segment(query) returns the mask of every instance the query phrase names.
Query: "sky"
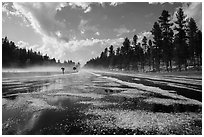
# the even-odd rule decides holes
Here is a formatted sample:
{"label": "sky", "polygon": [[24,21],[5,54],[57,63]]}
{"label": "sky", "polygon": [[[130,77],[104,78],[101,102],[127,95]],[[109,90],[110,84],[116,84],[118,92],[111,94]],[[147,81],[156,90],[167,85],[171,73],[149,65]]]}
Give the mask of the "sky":
{"label": "sky", "polygon": [[171,15],[173,20],[175,20],[175,14],[179,7],[182,7],[187,17],[194,17],[199,29],[202,29],[202,3],[172,3],[168,2],[164,3],[152,2],[110,2],[106,3],[92,2],[37,2],[38,3],[30,2],[25,3],[21,2],[6,2],[2,4],[2,37],[7,36],[9,40],[14,41],[16,45],[22,48],[31,49],[35,51],[39,51],[44,55],[46,54],[52,58],[58,59],[62,62],[65,60],[71,60],[84,64],[91,58],[99,56],[102,51],[107,47],[113,45],[115,50],[119,45],[120,47],[126,36],[131,40],[135,34],[139,37],[139,42],[145,35],[149,40],[152,37],[150,32],[155,21],[157,21],[163,10],[168,10]]}

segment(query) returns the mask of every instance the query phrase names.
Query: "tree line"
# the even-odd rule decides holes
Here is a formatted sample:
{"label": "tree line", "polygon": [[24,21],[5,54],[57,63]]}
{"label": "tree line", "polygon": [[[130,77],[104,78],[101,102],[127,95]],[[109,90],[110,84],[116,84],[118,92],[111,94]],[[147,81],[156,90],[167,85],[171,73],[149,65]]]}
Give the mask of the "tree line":
{"label": "tree line", "polygon": [[64,61],[64,63],[61,63],[59,59],[57,62],[55,58],[51,58],[46,54],[47,55],[43,55],[39,52],[34,51],[31,49],[27,50],[24,48],[19,48],[18,45],[17,47],[13,41],[9,41],[7,37],[3,38],[2,39],[2,67],[25,67],[35,65],[46,65],[44,66],[50,65],[54,66],[56,65],[69,67],[67,66],[74,66],[75,64],[76,63],[71,60]]}
{"label": "tree line", "polygon": [[155,22],[151,31],[154,40],[149,39],[149,41],[145,35],[140,43],[138,40],[138,36],[136,35],[133,36],[132,40],[125,38],[123,43],[121,47],[118,47],[115,51],[113,46],[112,45],[104,50],[99,57],[93,58],[88,61],[85,65],[85,67],[103,68],[116,69],[120,69],[140,71],[159,71],[163,70],[167,71],[171,71],[175,69],[180,71],[183,70],[187,70],[190,66],[194,68],[201,68],[202,64],[202,32],[199,30],[195,21],[193,18],[186,18],[182,8],[179,8],[176,14],[176,19],[177,20],[173,21],[171,16],[167,10],[163,10],[161,15],[156,22]]}

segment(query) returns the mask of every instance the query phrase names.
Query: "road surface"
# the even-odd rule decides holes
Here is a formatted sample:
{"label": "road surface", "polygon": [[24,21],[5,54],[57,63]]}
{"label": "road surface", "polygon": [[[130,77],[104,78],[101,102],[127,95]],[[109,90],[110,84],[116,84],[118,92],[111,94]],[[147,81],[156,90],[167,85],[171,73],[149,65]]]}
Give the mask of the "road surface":
{"label": "road surface", "polygon": [[20,76],[14,75],[8,76],[3,74],[2,85],[2,134],[9,134],[55,134],[59,135],[64,134],[84,135],[101,134],[119,135],[124,134],[196,134],[202,135],[202,76],[188,76],[164,75],[160,76],[139,74],[124,74],[103,72],[83,71],[67,74],[45,75],[41,76],[33,75]]}

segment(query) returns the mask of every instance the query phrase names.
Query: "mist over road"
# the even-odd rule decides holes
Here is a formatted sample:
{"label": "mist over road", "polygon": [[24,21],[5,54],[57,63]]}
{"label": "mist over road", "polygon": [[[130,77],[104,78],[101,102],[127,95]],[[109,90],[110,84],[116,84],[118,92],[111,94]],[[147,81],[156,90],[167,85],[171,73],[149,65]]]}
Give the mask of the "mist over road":
{"label": "mist over road", "polygon": [[186,76],[160,75],[130,74],[125,74],[109,72],[82,70],[76,73],[58,74],[41,75],[35,74],[23,76],[22,74],[3,74],[2,85],[2,134],[8,134],[80,134],[155,134],[202,134],[202,76]]}

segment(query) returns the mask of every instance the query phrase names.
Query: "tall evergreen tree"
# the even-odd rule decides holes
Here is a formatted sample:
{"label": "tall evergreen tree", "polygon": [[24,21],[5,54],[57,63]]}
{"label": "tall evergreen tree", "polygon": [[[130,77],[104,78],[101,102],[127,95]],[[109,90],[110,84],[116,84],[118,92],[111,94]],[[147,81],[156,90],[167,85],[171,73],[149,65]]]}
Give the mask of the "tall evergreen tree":
{"label": "tall evergreen tree", "polygon": [[111,67],[112,69],[113,65],[115,52],[113,48],[113,46],[112,44],[109,48],[109,67]]}
{"label": "tall evergreen tree", "polygon": [[151,32],[153,36],[154,51],[152,52],[154,53],[153,56],[154,57],[156,62],[155,61],[156,65],[156,70],[159,71],[160,71],[160,63],[161,55],[162,39],[162,31],[158,22],[155,22],[151,31]]}
{"label": "tall evergreen tree", "polygon": [[133,66],[136,70],[137,72],[138,70],[138,64],[140,59],[139,54],[139,50],[140,46],[139,48],[137,41],[138,41],[138,39],[137,35],[134,35],[133,38],[133,42],[132,40],[134,54],[133,56],[134,58]]}
{"label": "tall evergreen tree", "polygon": [[186,41],[186,15],[184,13],[182,8],[179,8],[176,14],[176,18],[177,20],[175,22],[176,25],[175,30],[178,32],[175,35],[176,48],[177,60],[178,67],[181,72],[181,68],[182,64],[185,66],[185,70],[187,70],[187,58],[188,52],[187,48],[188,49]]}
{"label": "tall evergreen tree", "polygon": [[142,40],[142,46],[144,50],[145,53],[147,49],[147,37],[145,35]]}
{"label": "tall evergreen tree", "polygon": [[152,57],[153,49],[151,38],[148,42],[147,56],[148,58],[149,70],[151,70],[151,67],[153,63],[154,65],[153,55]]}
{"label": "tall evergreen tree", "polygon": [[196,60],[195,62],[196,56],[195,58],[196,52],[196,43],[197,45],[196,41],[197,37],[196,37],[198,29],[195,21],[193,18],[190,18],[188,23],[188,27],[187,32],[188,39],[189,53],[188,51],[190,60],[192,60],[194,67],[196,64]]}
{"label": "tall evergreen tree", "polygon": [[108,48],[105,48],[104,53],[104,58],[107,58],[108,56]]}
{"label": "tall evergreen tree", "polygon": [[197,31],[196,36],[196,40],[195,53],[199,61],[198,60],[198,65],[201,66],[202,66],[202,33],[199,29],[199,31]]}
{"label": "tall evergreen tree", "polygon": [[116,50],[116,56],[115,63],[117,67],[117,68],[122,69],[122,62],[121,55],[122,57],[121,52],[121,48],[119,46]]}
{"label": "tall evergreen tree", "polygon": [[160,24],[162,32],[162,44],[161,51],[162,57],[166,64],[166,68],[167,72],[168,70],[169,65],[172,70],[171,61],[172,63],[173,53],[173,29],[172,31],[171,26],[174,24],[170,22],[170,15],[168,11],[164,10],[163,11],[158,21]]}
{"label": "tall evergreen tree", "polygon": [[105,48],[104,52],[103,61],[103,65],[106,69],[108,66],[108,48]]}
{"label": "tall evergreen tree", "polygon": [[142,40],[142,51],[140,52],[141,56],[141,68],[144,72],[144,68],[147,56],[148,45],[147,44],[147,39],[145,35]]}
{"label": "tall evergreen tree", "polygon": [[115,54],[115,52],[112,44],[109,48],[109,57],[113,57]]}
{"label": "tall evergreen tree", "polygon": [[131,49],[130,44],[130,42],[128,38],[125,38],[124,43],[123,41],[123,46],[121,48],[121,52],[123,56],[123,64],[122,62],[123,68],[125,68],[129,70],[130,61],[129,61],[130,59],[130,55],[129,54]]}

